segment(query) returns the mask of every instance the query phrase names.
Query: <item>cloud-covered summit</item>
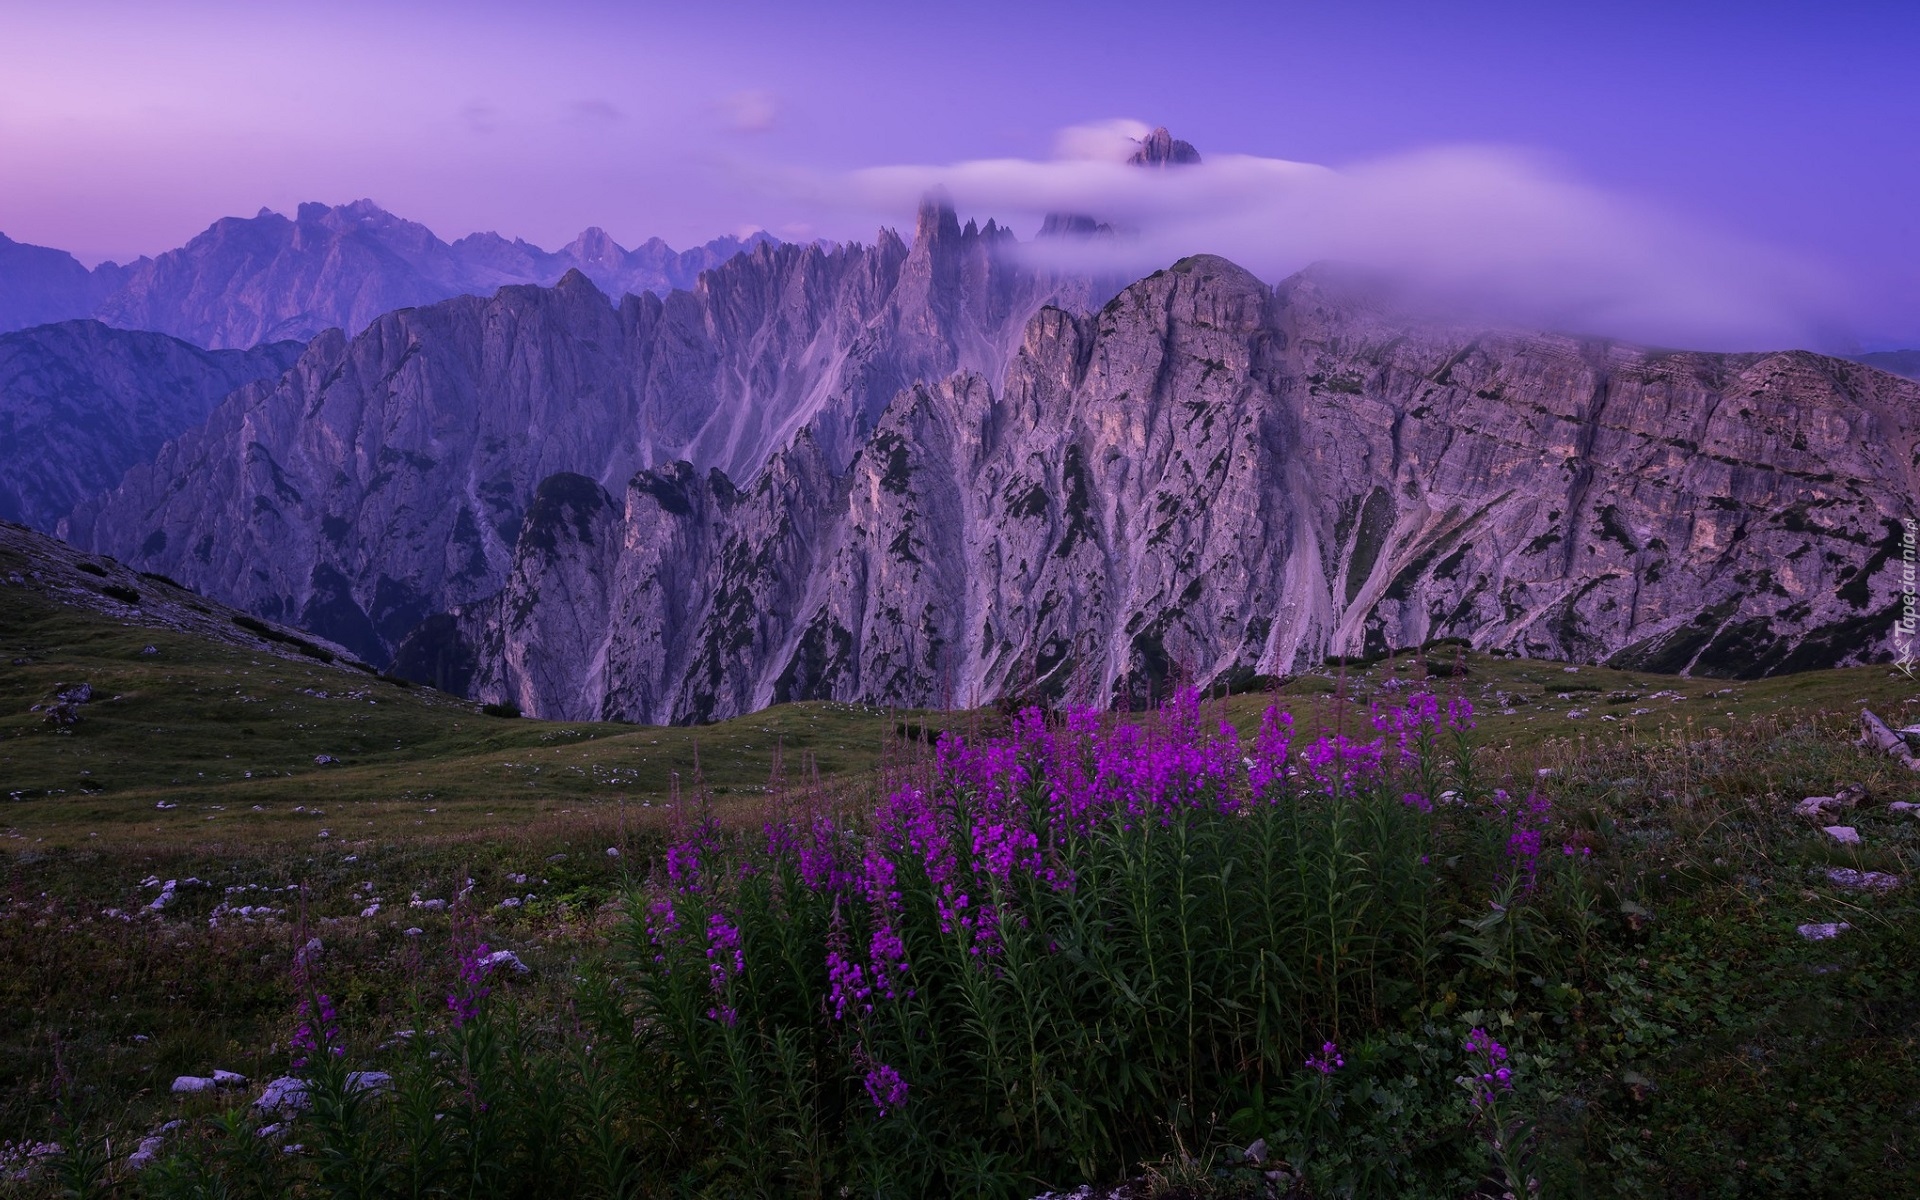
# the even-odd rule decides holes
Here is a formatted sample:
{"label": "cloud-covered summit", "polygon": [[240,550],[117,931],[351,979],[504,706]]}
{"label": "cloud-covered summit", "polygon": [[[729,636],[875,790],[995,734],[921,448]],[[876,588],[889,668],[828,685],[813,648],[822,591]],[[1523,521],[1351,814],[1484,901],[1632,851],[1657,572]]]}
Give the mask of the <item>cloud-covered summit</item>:
{"label": "cloud-covered summit", "polygon": [[1045,239],[1022,251],[1062,267],[1137,276],[1191,254],[1215,252],[1273,282],[1316,261],[1333,260],[1377,273],[1402,289],[1404,300],[1471,320],[1616,336],[1656,344],[1718,349],[1747,349],[1825,343],[1841,303],[1836,284],[1818,264],[1701,227],[1575,179],[1537,157],[1504,147],[1436,146],[1340,167],[1210,150],[1174,170],[1141,171],[1136,160],[1156,132],[1140,121],[1116,120],[1067,128],[1056,137],[1054,156],[875,166],[807,180],[802,187],[831,205],[901,212],[931,192],[948,197],[962,212],[1035,223],[1054,213],[1087,213],[1121,231],[1115,238]]}

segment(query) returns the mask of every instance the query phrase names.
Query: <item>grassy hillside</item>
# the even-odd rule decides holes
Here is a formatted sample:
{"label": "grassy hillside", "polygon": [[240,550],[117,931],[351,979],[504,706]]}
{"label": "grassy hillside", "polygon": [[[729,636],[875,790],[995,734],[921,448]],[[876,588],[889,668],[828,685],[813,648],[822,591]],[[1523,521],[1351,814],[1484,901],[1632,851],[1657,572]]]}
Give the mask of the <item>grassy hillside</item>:
{"label": "grassy hillside", "polygon": [[[236,1069],[257,1081],[285,1071],[300,955],[322,963],[358,1063],[374,1064],[452,982],[455,948],[480,940],[516,951],[534,970],[512,993],[537,1023],[572,1012],[574,980],[625,923],[620,896],[696,809],[748,832],[781,807],[857,805],[924,755],[921,730],[1002,731],[999,713],[889,713],[852,704],[797,704],[698,729],[489,717],[464,700],[380,678],[331,645],[240,616],[171,585],[8,527],[0,535],[0,1143],[113,1136],[120,1151],[167,1119],[216,1113],[233,1097],[170,1095],[174,1076]],[[1862,705],[1901,725],[1920,721],[1920,687],[1883,667],[1729,684],[1433,649],[1325,671],[1219,701],[1215,710],[1249,734],[1276,699],[1303,728],[1370,736],[1369,708],[1419,686],[1472,698],[1493,782],[1541,787],[1605,872],[1591,976],[1634,1003],[1604,1031],[1576,997],[1569,1019],[1586,1023],[1539,1096],[1544,1161],[1569,1194],[1828,1195],[1915,1179],[1901,1140],[1920,1032],[1914,889],[1862,894],[1830,883],[1833,866],[1909,876],[1920,857],[1920,822],[1886,804],[1920,801],[1920,778],[1850,744]],[[1873,799],[1849,817],[1864,843],[1842,847],[1790,812],[1793,801],[1858,781]],[[1521,985],[1517,1011],[1565,1000],[1560,982]],[[1855,927],[1842,942],[1805,942],[1797,925],[1837,920]],[[1166,1169],[1191,1183],[1224,1162],[1203,1151]],[[67,725],[46,710],[83,683],[93,693]]]}

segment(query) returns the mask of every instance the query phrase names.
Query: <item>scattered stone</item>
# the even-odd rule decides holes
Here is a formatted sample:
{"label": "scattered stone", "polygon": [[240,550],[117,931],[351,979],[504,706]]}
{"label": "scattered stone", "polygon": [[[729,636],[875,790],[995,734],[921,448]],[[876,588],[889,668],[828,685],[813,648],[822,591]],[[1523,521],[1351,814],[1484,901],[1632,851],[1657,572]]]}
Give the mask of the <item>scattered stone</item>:
{"label": "scattered stone", "polygon": [[508,897],[499,902],[499,907],[511,909],[520,907],[523,903],[520,899],[513,897]]}
{"label": "scattered stone", "polygon": [[161,887],[159,895],[146,906],[149,911],[158,912],[162,911],[174,901],[178,884],[177,880],[167,880]]}
{"label": "scattered stone", "polygon": [[1866,802],[1869,797],[1868,789],[1863,785],[1857,782],[1847,784],[1836,790],[1833,798],[1843,806],[1850,809]]}
{"label": "scattered stone", "polygon": [[1833,825],[1823,827],[1823,832],[1840,844],[1845,845],[1861,845],[1861,839],[1856,829],[1850,826]]}
{"label": "scattered stone", "polygon": [[606,851],[606,855],[611,858],[616,858],[620,857],[620,850],[616,847],[608,847]]}
{"label": "scattered stone", "polygon": [[564,853],[559,853],[548,856],[545,861],[550,862],[559,862],[565,860],[568,856]]}
{"label": "scattered stone", "polygon": [[1869,748],[1885,753],[1899,761],[1910,770],[1920,771],[1920,759],[1902,736],[1891,730],[1878,716],[1863,708],[1861,712],[1862,744]]}
{"label": "scattered stone", "polygon": [[141,656],[153,656],[159,654],[158,646],[150,645],[146,645],[139,652]]}
{"label": "scattered stone", "polygon": [[[94,693],[89,683],[82,683],[74,686],[56,685],[55,698],[44,707],[44,723],[60,728],[69,728],[81,722],[80,707],[93,701]],[[41,706],[35,706],[37,712]]]}
{"label": "scattered stone", "polygon": [[1796,815],[1807,818],[1816,819],[1823,817],[1831,810],[1836,811],[1839,807],[1835,798],[1830,796],[1814,796],[1805,798],[1795,805],[1794,811]]}
{"label": "scattered stone", "polygon": [[419,927],[410,927],[403,931],[404,936],[413,937],[418,937],[424,935],[424,930]]}
{"label": "scattered stone", "polygon": [[1798,934],[1803,938],[1810,941],[1832,940],[1851,928],[1850,924],[1843,922],[1801,924],[1797,929]]}
{"label": "scattered stone", "polygon": [[215,1078],[186,1075],[174,1078],[170,1089],[173,1094],[180,1095],[212,1091],[218,1087]]}
{"label": "scattered stone", "polygon": [[531,969],[511,950],[498,950],[490,953],[479,960],[478,964],[483,972],[499,968],[510,969],[516,973],[528,973]]}
{"label": "scattered stone", "polygon": [[311,1102],[307,1094],[308,1087],[307,1082],[295,1076],[283,1076],[270,1081],[265,1087],[262,1094],[254,1103],[254,1107],[269,1113],[302,1111]]}
{"label": "scattered stone", "polygon": [[390,1073],[381,1071],[357,1071],[349,1074],[346,1081],[348,1090],[355,1093],[371,1092],[376,1093],[388,1090],[392,1087],[392,1077]]}
{"label": "scattered stone", "polygon": [[1896,875],[1875,871],[1860,871],[1850,868],[1829,868],[1826,872],[1827,879],[1836,886],[1852,890],[1875,891],[1885,892],[1901,886],[1902,878]]}
{"label": "scattered stone", "polygon": [[1898,813],[1907,813],[1920,811],[1920,804],[1903,801],[1897,801],[1887,805],[1890,811]]}
{"label": "scattered stone", "polygon": [[156,1159],[164,1144],[164,1137],[155,1135],[142,1139],[133,1153],[129,1155],[125,1165],[128,1171],[136,1172],[144,1170]]}
{"label": "scattered stone", "polygon": [[319,766],[334,765],[340,761],[332,755],[324,754],[315,756],[314,763]]}

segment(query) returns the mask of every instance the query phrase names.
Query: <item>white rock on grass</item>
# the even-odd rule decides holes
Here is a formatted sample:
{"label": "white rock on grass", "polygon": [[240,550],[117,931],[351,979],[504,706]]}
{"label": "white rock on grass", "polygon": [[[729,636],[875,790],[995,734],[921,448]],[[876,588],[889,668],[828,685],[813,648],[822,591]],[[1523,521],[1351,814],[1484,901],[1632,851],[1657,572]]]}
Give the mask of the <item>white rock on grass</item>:
{"label": "white rock on grass", "polygon": [[1902,878],[1896,875],[1874,871],[1860,871],[1850,868],[1829,868],[1826,872],[1827,879],[1836,886],[1852,890],[1879,891],[1890,891],[1902,885]]}
{"label": "white rock on grass", "polygon": [[485,971],[502,968],[509,969],[517,973],[527,973],[531,969],[511,950],[498,950],[490,953],[479,960],[479,966]]}
{"label": "white rock on grass", "polygon": [[216,1089],[218,1085],[213,1077],[206,1077],[183,1075],[174,1079],[170,1089],[173,1094],[181,1095],[212,1091]]}
{"label": "white rock on grass", "polygon": [[1840,806],[1832,796],[1815,796],[1806,798],[1796,804],[1794,810],[1796,815],[1809,818],[1817,818],[1824,815],[1830,809],[1836,809]]}
{"label": "white rock on grass", "polygon": [[164,1145],[165,1137],[156,1135],[142,1139],[133,1153],[128,1156],[125,1166],[128,1171],[137,1172],[145,1169],[156,1159]]}
{"label": "white rock on grass", "polygon": [[267,1112],[297,1112],[307,1107],[310,1102],[307,1094],[308,1086],[305,1080],[292,1076],[283,1076],[270,1081],[265,1087],[262,1094],[254,1103],[255,1107]]}
{"label": "white rock on grass", "polygon": [[1797,929],[1798,934],[1803,938],[1810,941],[1816,941],[1833,939],[1851,928],[1850,924],[1843,922],[1801,924]]}
{"label": "white rock on grass", "polygon": [[212,1077],[216,1085],[221,1088],[231,1088],[245,1086],[248,1081],[245,1076],[235,1072],[215,1069]]}
{"label": "white rock on grass", "polygon": [[1846,845],[1861,845],[1861,838],[1856,828],[1849,826],[1833,825],[1823,827],[1823,832],[1839,844]]}

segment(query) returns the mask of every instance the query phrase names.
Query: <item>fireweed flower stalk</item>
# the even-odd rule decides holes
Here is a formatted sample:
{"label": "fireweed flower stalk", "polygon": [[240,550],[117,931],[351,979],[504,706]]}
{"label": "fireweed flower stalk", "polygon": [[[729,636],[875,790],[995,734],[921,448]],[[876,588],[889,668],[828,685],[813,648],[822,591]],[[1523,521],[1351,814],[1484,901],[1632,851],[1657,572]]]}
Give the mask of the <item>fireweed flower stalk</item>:
{"label": "fireweed flower stalk", "polygon": [[967,1173],[991,1161],[1022,1177],[1117,1173],[1165,1136],[1166,1112],[1214,1112],[1255,1086],[1272,1095],[1318,1080],[1333,1105],[1346,1059],[1323,1030],[1356,1033],[1424,999],[1427,975],[1448,978],[1459,901],[1434,898],[1450,881],[1426,864],[1441,838],[1503,846],[1512,829],[1483,805],[1432,805],[1468,710],[1419,693],[1378,712],[1375,741],[1297,735],[1291,716],[1270,706],[1246,738],[1183,692],[1156,719],[1129,720],[1090,711],[1018,714],[1007,739],[942,738],[927,759],[895,772],[870,813],[836,819],[809,811],[733,839],[704,824],[674,844],[629,906],[628,963],[638,1008],[622,1028],[660,1058],[673,1103],[705,1116],[714,1161],[767,1161],[774,1147],[805,1141],[857,1159],[911,1130],[925,1154],[841,1161],[846,1179],[887,1179],[899,1195],[978,1190]]}
{"label": "fireweed flower stalk", "polygon": [[1464,1043],[1468,1070],[1456,1080],[1465,1089],[1496,1164],[1510,1194],[1518,1198],[1529,1195],[1533,1182],[1526,1161],[1526,1143],[1532,1131],[1532,1123],[1512,1112],[1515,1075],[1507,1048],[1483,1028],[1473,1028]]}
{"label": "fireweed flower stalk", "polygon": [[310,998],[301,1000],[296,1009],[296,1028],[288,1043],[293,1054],[291,1065],[296,1072],[303,1069],[320,1056],[344,1057],[345,1052],[334,1006],[328,995],[315,992]]}
{"label": "fireweed flower stalk", "polygon": [[456,984],[449,990],[445,1000],[453,1024],[457,1029],[479,1017],[483,1003],[491,993],[491,988],[484,983],[487,970],[486,960],[491,950],[487,944],[481,942],[458,960]]}

